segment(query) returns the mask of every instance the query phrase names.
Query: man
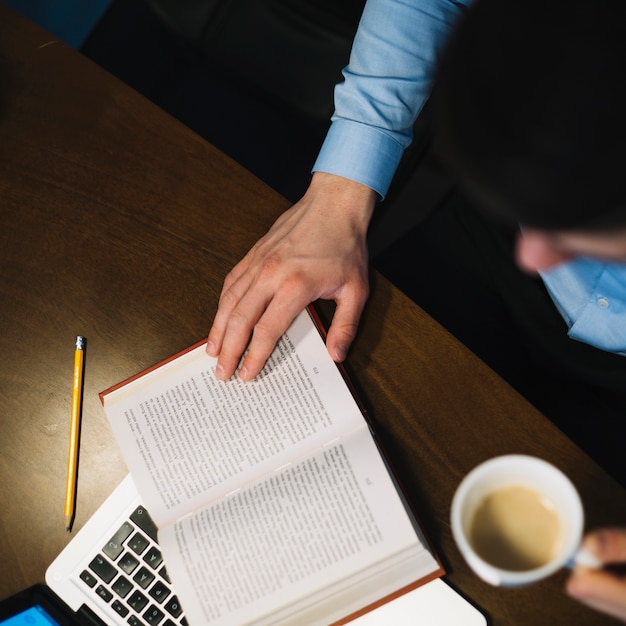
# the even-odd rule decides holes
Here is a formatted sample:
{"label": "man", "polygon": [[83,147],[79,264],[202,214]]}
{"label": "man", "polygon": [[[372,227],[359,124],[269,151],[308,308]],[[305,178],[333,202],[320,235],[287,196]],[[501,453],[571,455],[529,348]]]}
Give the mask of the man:
{"label": "man", "polygon": [[[247,345],[249,349],[238,375],[248,381],[259,372],[279,336],[303,307],[317,298],[335,299],[337,308],[327,336],[327,347],[334,360],[343,361],[355,334],[368,293],[366,231],[378,200],[384,197],[405,147],[410,143],[412,125],[430,93],[441,51],[455,24],[462,20],[444,55],[432,101],[436,143],[440,155],[463,189],[461,200],[447,210],[438,226],[445,244],[447,231],[468,235],[470,257],[486,254],[476,275],[498,288],[520,330],[557,375],[571,380],[573,389],[582,384],[609,398],[605,414],[623,418],[626,398],[626,199],[623,146],[626,142],[626,87],[623,80],[626,46],[616,18],[622,11],[620,0],[600,0],[595,3],[535,0],[479,0],[461,17],[470,0],[422,0],[410,3],[393,0],[370,0],[365,9],[344,81],[335,91],[336,112],[305,197],[285,213],[228,275],[208,341],[208,352],[218,357],[217,376],[226,379],[233,374]],[[579,571],[570,581],[570,592],[591,605],[626,620],[626,584],[604,572]],[[626,532],[608,532],[588,538],[604,562],[626,559]],[[541,281],[508,269],[497,253],[513,254],[522,270],[541,273]],[[411,264],[409,276],[430,272],[427,258]],[[599,426],[604,409],[594,419],[594,429],[604,441],[618,441]],[[607,429],[620,427],[607,419]]]}
{"label": "man", "polygon": [[429,95],[434,76],[437,55],[462,10],[463,3],[452,0],[431,0],[404,4],[398,1],[375,0],[367,2],[354,43],[349,65],[344,72],[347,80],[336,88],[333,123],[314,168],[315,173],[306,195],[279,219],[270,231],[226,278],[221,300],[209,338],[209,352],[219,356],[217,372],[219,378],[229,378],[233,373],[253,331],[248,354],[238,375],[248,381],[259,372],[278,338],[300,310],[317,298],[331,298],[337,301],[337,309],[327,337],[327,346],[334,359],[343,360],[355,335],[360,315],[368,293],[365,236],[376,202],[385,195],[405,147],[410,144],[413,123]]}
{"label": "man", "polygon": [[[338,308],[327,338],[329,351],[338,360],[343,359],[354,336],[360,314],[367,295],[365,233],[377,200],[385,195],[404,148],[410,143],[412,124],[428,95],[439,47],[458,18],[462,3],[451,0],[432,0],[409,6],[390,0],[373,0],[367,4],[346,75],[346,82],[336,89],[336,111],[332,126],[314,169],[312,184],[302,200],[287,212],[229,275],[209,339],[211,353],[219,355],[219,371],[224,379],[233,373],[253,331],[249,353],[239,374],[244,380],[256,376],[280,335],[299,310],[318,297],[336,299]],[[583,224],[582,232],[566,223],[564,229],[532,228],[532,221],[518,241],[518,258],[523,268],[540,270],[575,255],[600,255],[607,260],[626,260],[626,217],[622,228],[605,231],[595,228],[589,233]],[[587,206],[594,208],[596,199],[593,195]],[[413,44],[405,48],[398,40]],[[619,171],[619,163],[612,168]]]}

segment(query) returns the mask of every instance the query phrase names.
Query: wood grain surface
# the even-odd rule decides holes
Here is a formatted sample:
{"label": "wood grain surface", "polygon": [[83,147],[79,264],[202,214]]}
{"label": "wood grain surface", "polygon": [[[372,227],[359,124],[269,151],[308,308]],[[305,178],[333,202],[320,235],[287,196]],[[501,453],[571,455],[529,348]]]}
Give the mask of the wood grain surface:
{"label": "wood grain surface", "polygon": [[[288,205],[285,200],[175,120],[63,44],[0,4],[0,523],[0,598],[43,579],[46,568],[71,537],[64,528],[63,510],[74,342],[78,333],[87,337],[84,404],[75,531],[79,529],[127,472],[98,401],[98,392],[206,336],[225,274]],[[449,509],[452,495],[461,478],[476,464],[499,453],[520,452],[541,456],[564,470],[578,487],[584,500],[588,527],[626,523],[626,493],[549,422],[466,349],[383,278],[372,273],[372,294],[346,367],[448,572],[447,581],[484,611],[493,626],[575,624],[579,626],[616,623],[568,599],[563,592],[566,571],[525,589],[499,590],[479,581],[464,564],[450,536]],[[321,313],[328,319],[333,307],[323,303]]]}

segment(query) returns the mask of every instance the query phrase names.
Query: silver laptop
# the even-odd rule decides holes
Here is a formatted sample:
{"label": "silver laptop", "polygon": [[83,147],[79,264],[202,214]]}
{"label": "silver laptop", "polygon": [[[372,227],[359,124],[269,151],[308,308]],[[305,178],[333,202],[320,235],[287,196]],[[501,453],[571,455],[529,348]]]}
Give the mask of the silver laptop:
{"label": "silver laptop", "polygon": [[[51,564],[46,573],[46,585],[37,585],[0,602],[0,626],[64,626],[68,625],[93,626],[107,625],[156,626],[174,626],[187,624],[184,613],[169,579],[156,539],[156,529],[147,511],[142,505],[132,477],[127,476]],[[443,581],[436,580],[355,620],[355,626],[372,626],[392,623],[396,626],[413,624],[418,615],[420,626],[486,626],[485,617]]]}

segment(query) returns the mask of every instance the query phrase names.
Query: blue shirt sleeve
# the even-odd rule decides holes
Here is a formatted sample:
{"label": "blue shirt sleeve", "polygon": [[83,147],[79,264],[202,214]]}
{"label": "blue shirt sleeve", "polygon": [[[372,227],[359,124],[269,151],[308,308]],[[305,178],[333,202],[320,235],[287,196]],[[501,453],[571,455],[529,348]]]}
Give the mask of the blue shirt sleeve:
{"label": "blue shirt sleeve", "polygon": [[588,344],[602,350],[626,356],[626,265],[619,263],[609,263],[585,257],[579,257],[540,273],[546,287],[568,328],[568,334],[571,338]]}
{"label": "blue shirt sleeve", "polygon": [[335,88],[335,109],[330,129],[312,170],[336,174],[364,184],[375,190],[381,197],[385,196],[405,148],[412,142],[412,126],[430,94],[438,56],[461,12],[474,0],[368,0],[355,38],[348,66],[344,70],[344,81]]}
{"label": "blue shirt sleeve", "polygon": [[[345,80],[335,88],[335,111],[330,129],[312,170],[335,174],[364,184],[375,190],[381,197],[385,196],[404,151],[411,141],[413,124],[429,96],[439,55],[452,29],[462,13],[475,0],[368,0],[355,38],[349,63],[343,72]],[[566,322],[570,337],[607,351],[626,356],[626,265],[605,263],[581,257],[542,274],[543,280],[557,308]]]}

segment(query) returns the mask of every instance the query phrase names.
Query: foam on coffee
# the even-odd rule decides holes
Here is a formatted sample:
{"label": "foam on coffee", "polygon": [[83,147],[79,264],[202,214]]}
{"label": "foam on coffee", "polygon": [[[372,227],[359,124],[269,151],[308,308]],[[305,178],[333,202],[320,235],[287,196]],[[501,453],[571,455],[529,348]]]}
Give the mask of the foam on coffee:
{"label": "foam on coffee", "polygon": [[533,489],[521,486],[514,485],[497,489],[487,495],[478,505],[470,523],[469,532],[469,539],[476,553],[484,560],[496,567],[511,571],[525,571],[540,567],[551,561],[560,550],[562,538],[561,524],[555,508],[547,498]]}

